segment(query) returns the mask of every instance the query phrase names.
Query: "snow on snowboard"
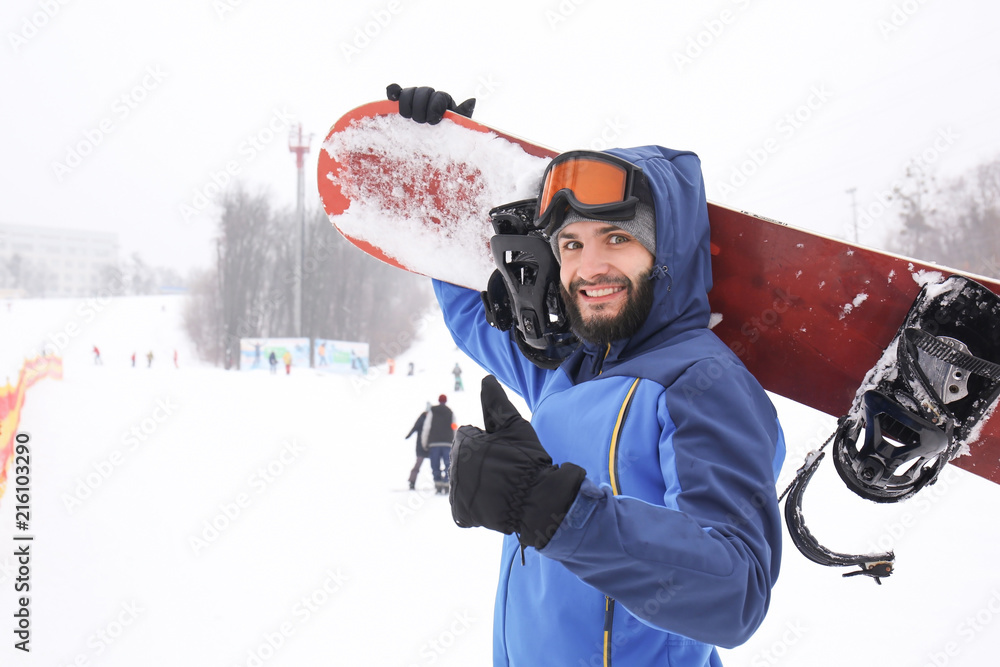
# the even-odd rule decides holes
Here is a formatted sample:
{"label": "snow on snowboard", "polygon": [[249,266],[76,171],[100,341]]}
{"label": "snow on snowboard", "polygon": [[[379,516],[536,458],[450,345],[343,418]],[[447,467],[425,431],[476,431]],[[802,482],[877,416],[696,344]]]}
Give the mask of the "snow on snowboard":
{"label": "snow on snowboard", "polygon": [[[947,462],[1000,484],[1000,418],[990,419],[1000,386],[1000,282],[833,239],[709,202],[714,285],[710,295],[714,332],[730,347],[767,390],[840,418],[833,460],[851,491],[877,502],[899,501],[932,482]],[[385,101],[364,105],[346,114],[330,129],[319,158],[317,185],[326,211],[339,231],[361,250],[391,265],[480,291],[485,290],[495,267],[490,241],[496,232],[489,211],[506,203],[535,197],[547,162],[558,153],[449,112],[438,126],[419,124],[399,116],[397,102]]]}

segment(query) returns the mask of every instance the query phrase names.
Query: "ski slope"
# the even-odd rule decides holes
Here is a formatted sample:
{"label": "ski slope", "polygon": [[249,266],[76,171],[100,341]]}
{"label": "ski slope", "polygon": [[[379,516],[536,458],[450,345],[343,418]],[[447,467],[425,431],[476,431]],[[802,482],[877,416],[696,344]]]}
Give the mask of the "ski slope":
{"label": "ski slope", "polygon": [[[415,346],[397,358],[395,375],[376,367],[368,378],[326,376],[295,367],[288,376],[229,372],[197,364],[181,329],[182,296],[91,300],[29,300],[0,303],[0,373],[15,374],[22,357],[48,345],[64,356],[64,380],[42,380],[27,395],[20,428],[31,437],[30,655],[13,648],[18,570],[12,493],[0,501],[0,665],[303,667],[315,665],[474,666],[491,664],[491,620],[500,538],[487,530],[454,527],[446,498],[434,496],[426,463],[414,492],[405,490],[415,441],[402,439],[427,402],[444,392],[460,423],[481,424],[477,384],[483,373],[455,349],[435,312],[428,315]],[[806,561],[786,538],[783,565],[767,620],[749,643],[721,654],[726,666],[977,666],[994,664],[1000,651],[1000,545],[997,533],[1000,487],[950,467],[938,483],[904,504],[880,506],[856,498],[842,485],[828,460],[806,493],[804,510],[810,527],[820,541],[838,551],[896,550],[898,570],[881,585]],[[835,420],[776,398],[790,450],[779,486],[783,489],[808,450],[826,440]],[[466,392],[453,392],[451,370],[457,360],[465,371]],[[100,346],[104,364],[95,365],[90,348]],[[144,362],[148,349],[156,355],[151,369]],[[404,375],[411,360],[418,372]]]}

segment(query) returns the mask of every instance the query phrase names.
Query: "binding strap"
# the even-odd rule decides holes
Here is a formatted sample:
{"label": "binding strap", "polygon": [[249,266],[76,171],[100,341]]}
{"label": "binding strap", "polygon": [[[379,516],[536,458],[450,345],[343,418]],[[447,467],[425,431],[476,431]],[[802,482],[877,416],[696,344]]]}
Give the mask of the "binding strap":
{"label": "binding strap", "polygon": [[891,551],[879,554],[853,555],[835,552],[821,545],[805,524],[802,508],[802,498],[806,487],[818,468],[825,454],[822,450],[833,439],[832,435],[821,448],[808,454],[802,467],[798,470],[794,479],[781,497],[788,496],[784,510],[786,522],[792,542],[803,555],[810,560],[824,566],[859,566],[860,570],[847,573],[842,576],[847,577],[862,575],[874,578],[877,584],[881,585],[881,578],[889,576],[892,572],[894,555]]}
{"label": "binding strap", "polygon": [[923,351],[938,359],[968,372],[977,374],[995,382],[1000,382],[1000,365],[971,355],[954,348],[941,341],[935,336],[923,330],[915,328],[907,328],[904,333],[904,337],[918,349]]}

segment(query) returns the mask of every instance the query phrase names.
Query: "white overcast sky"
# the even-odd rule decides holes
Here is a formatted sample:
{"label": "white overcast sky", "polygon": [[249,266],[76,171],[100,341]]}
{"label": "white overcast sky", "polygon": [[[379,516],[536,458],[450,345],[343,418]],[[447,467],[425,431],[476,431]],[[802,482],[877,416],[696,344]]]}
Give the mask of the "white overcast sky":
{"label": "white overcast sky", "polygon": [[345,1],[187,0],[159,3],[118,0],[5,0],[0,15],[0,133],[0,223],[118,232],[123,256],[138,251],[148,262],[187,270],[211,263],[214,213],[197,198],[231,169],[249,186],[267,188],[281,205],[294,205],[295,161],[288,149],[288,125],[301,121],[313,140],[307,168],[307,198],[316,205],[316,154],[327,129],[348,109],[383,97],[385,84],[432,85],[461,98],[478,96],[475,119],[558,149],[653,143],[696,151],[702,158],[710,199],[836,236],[852,236],[850,188],[855,187],[864,243],[878,245],[896,219],[894,210],[883,211],[879,200],[902,178],[908,159],[921,158],[943,179],[1000,155],[1000,46],[995,39],[1000,4],[983,0],[851,0],[818,3],[787,0],[719,0],[696,3],[679,0],[514,0],[480,3],[464,0],[357,0]]}

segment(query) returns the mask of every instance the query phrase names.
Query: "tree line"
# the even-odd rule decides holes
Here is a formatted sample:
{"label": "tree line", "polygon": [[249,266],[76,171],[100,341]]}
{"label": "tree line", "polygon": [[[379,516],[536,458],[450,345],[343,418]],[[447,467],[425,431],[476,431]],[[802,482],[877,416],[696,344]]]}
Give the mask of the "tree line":
{"label": "tree line", "polygon": [[940,183],[926,170],[914,165],[907,171],[905,180],[893,193],[901,205],[900,216],[901,227],[889,242],[890,249],[901,254],[993,278],[1000,278],[1000,158],[994,158],[958,176]]}
{"label": "tree line", "polygon": [[201,357],[228,368],[239,366],[239,338],[303,337],[368,342],[371,363],[378,363],[405,350],[421,328],[423,317],[433,300],[427,279],[387,266],[355,248],[338,233],[320,208],[305,212],[305,244],[302,264],[301,331],[295,319],[295,296],[299,259],[299,219],[294,210],[277,209],[264,191],[252,192],[237,184],[221,197],[216,240],[216,264],[193,279],[184,318],[185,326]]}

